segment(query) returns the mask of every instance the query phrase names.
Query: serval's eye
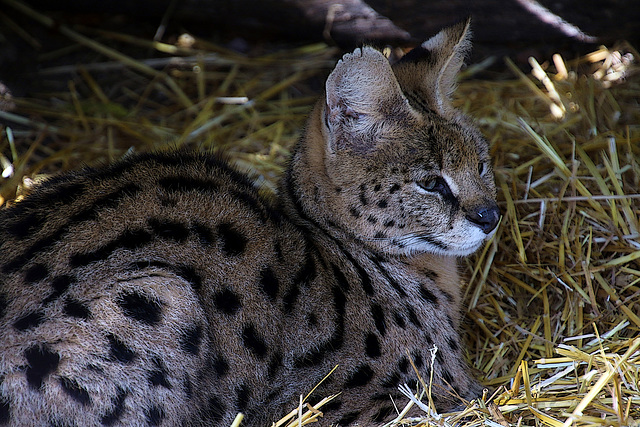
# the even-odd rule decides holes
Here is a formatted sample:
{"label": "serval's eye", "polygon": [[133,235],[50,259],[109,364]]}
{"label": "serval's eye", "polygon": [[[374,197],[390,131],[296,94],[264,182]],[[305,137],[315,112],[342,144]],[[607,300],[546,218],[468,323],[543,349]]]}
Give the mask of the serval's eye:
{"label": "serval's eye", "polygon": [[446,194],[450,193],[450,189],[446,182],[443,178],[438,176],[439,177],[430,177],[416,183],[423,189],[423,190],[434,193]]}
{"label": "serval's eye", "polygon": [[425,190],[430,191],[435,191],[435,190],[437,186],[437,179],[435,178],[429,178],[419,183],[420,187],[421,187]]}
{"label": "serval's eye", "polygon": [[486,164],[484,162],[480,162],[478,165],[478,171],[479,175],[483,176],[485,172],[487,168],[486,169]]}

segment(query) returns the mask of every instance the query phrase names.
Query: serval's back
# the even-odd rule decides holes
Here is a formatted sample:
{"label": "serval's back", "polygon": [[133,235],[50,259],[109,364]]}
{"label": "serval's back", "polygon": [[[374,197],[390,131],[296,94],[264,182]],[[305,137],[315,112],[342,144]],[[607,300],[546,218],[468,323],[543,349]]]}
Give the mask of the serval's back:
{"label": "serval's back", "polygon": [[404,405],[397,386],[416,382],[413,364],[426,379],[434,369],[433,399],[441,411],[461,403],[455,396],[477,398],[481,386],[469,375],[462,356],[458,332],[460,301],[456,258],[477,250],[496,227],[499,218],[487,143],[468,120],[450,106],[449,97],[468,45],[468,22],[444,30],[392,66],[382,54],[367,46],[344,56],[328,78],[325,96],[314,109],[275,199],[265,198],[246,177],[220,157],[182,152],[135,155],[104,168],[88,169],[47,180],[25,199],[0,213],[0,331],[0,422],[16,425],[230,425],[238,411],[246,414],[244,425],[268,425],[286,413],[337,364],[337,370],[313,393],[312,400],[339,392],[343,393],[323,408],[322,425],[369,425],[389,419],[395,411],[390,396]]}

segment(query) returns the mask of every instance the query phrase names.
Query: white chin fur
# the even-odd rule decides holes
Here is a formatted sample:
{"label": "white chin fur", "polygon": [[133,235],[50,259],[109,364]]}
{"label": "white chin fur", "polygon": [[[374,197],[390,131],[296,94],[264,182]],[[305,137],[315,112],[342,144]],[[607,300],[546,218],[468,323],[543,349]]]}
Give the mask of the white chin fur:
{"label": "white chin fur", "polygon": [[429,242],[417,235],[407,235],[400,238],[393,239],[393,252],[398,251],[406,255],[418,253],[432,253],[440,255],[453,256],[466,256],[471,254],[478,250],[495,232],[495,230],[489,234],[485,234],[478,228],[474,226],[469,226],[462,236],[440,236],[435,240],[444,244],[441,245]]}

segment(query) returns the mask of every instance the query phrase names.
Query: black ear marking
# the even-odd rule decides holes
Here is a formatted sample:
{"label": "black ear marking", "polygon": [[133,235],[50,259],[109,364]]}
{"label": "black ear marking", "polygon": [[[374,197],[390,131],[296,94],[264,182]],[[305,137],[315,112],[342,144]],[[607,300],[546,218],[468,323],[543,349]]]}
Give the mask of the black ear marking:
{"label": "black ear marking", "polygon": [[397,63],[399,64],[408,63],[414,63],[427,62],[432,59],[432,52],[422,46],[417,46],[409,52],[402,57]]}

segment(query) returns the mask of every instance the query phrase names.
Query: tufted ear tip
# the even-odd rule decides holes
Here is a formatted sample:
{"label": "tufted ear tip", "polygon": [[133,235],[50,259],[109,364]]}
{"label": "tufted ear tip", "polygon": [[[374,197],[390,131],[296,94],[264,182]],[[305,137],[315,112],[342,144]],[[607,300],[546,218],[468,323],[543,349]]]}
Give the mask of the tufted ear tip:
{"label": "tufted ear tip", "polygon": [[392,76],[391,68],[388,61],[380,51],[368,46],[364,46],[344,55],[338,62],[328,78],[326,84],[326,90],[327,94],[348,90],[353,91],[357,90],[356,84],[376,79],[378,77],[385,80]]}
{"label": "tufted ear tip", "polygon": [[403,89],[419,93],[426,103],[434,110],[446,115],[452,114],[452,108],[450,104],[450,97],[455,88],[458,74],[471,47],[471,17],[444,29],[408,53],[394,65],[394,70],[399,77],[400,83]]}
{"label": "tufted ear tip", "polygon": [[460,57],[460,63],[468,53],[471,47],[471,17],[466,18],[468,19],[459,22],[442,30],[434,36],[421,44],[421,48],[432,51],[439,51],[441,55],[445,57],[455,55]]}
{"label": "tufted ear tip", "polygon": [[398,64],[409,63],[434,62],[440,57],[444,57],[449,52],[456,53],[464,58],[468,53],[471,47],[471,17],[468,18],[442,30],[437,34],[410,51],[399,60]]}
{"label": "tufted ear tip", "polygon": [[360,151],[372,149],[386,123],[393,117],[412,114],[388,60],[380,51],[368,46],[365,46],[343,56],[327,79],[324,112],[324,122],[328,131],[329,145],[332,152],[341,147],[357,147]]}

